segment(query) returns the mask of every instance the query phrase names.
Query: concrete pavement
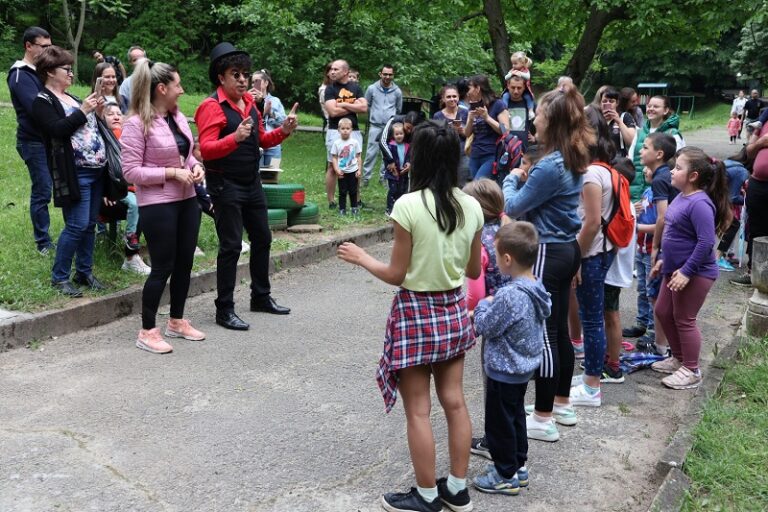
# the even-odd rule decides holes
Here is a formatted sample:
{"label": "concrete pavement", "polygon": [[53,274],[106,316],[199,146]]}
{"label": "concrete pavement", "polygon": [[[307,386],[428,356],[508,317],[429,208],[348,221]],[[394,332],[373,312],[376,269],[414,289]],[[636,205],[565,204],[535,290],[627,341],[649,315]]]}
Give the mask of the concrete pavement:
{"label": "concrete pavement", "polygon": [[[188,317],[209,336],[204,342],[175,341],[172,355],[159,356],[140,351],[132,345],[140,323],[136,314],[108,325],[60,337],[33,350],[17,349],[0,355],[0,511],[60,511],[375,511],[381,493],[413,486],[401,404],[386,416],[374,377],[393,288],[376,281],[365,272],[332,259],[316,265],[282,272],[273,281],[276,299],[294,308],[289,318],[243,312],[254,328],[244,333],[226,331],[213,324],[213,294],[203,294],[188,301]],[[572,510],[646,510],[660,482],[655,466],[677,424],[687,413],[687,405],[694,393],[662,389],[657,375],[647,371],[630,376],[625,384],[606,386],[603,408],[579,411],[580,425],[561,428],[561,440],[553,444],[530,442],[531,485],[516,498],[472,494],[478,511],[505,511],[517,506],[534,512],[566,507]],[[703,356],[709,362],[714,344],[727,343],[741,314],[747,293],[720,280],[700,316],[707,341]],[[469,353],[464,383],[475,431],[481,432],[483,418],[478,348]],[[432,415],[437,439],[439,476],[448,472],[445,422],[436,400]],[[628,324],[634,311],[633,292],[623,293],[622,306]],[[487,461],[472,457],[470,475],[478,473]],[[237,295],[240,307],[247,303],[247,290],[242,285]],[[379,257],[388,257],[387,243],[373,249]]]}

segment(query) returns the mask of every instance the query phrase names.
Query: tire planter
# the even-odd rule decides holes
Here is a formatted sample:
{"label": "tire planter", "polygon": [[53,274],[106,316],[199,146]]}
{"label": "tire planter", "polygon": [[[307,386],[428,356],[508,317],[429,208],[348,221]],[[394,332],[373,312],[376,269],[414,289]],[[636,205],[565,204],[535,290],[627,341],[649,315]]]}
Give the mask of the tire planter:
{"label": "tire planter", "polygon": [[312,202],[306,202],[304,207],[300,209],[296,209],[288,211],[288,226],[307,224],[319,224],[319,208],[317,204]]}
{"label": "tire planter", "polygon": [[271,230],[285,230],[288,226],[288,212],[284,209],[268,209],[268,224]]}
{"label": "tire planter", "polygon": [[290,209],[302,208],[305,204],[305,190],[303,185],[297,184],[263,184],[262,186],[264,191],[268,208],[275,209]]}

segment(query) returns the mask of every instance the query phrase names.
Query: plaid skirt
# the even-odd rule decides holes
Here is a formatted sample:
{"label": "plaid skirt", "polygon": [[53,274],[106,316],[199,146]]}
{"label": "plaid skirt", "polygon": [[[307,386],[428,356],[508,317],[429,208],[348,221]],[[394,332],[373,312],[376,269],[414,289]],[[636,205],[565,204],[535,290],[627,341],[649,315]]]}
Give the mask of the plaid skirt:
{"label": "plaid skirt", "polygon": [[464,291],[460,288],[448,291],[430,292],[416,292],[401,288],[393,300],[391,311],[387,320],[384,346],[377,374],[377,381],[385,402],[386,412],[390,412],[396,401],[397,396],[398,370],[408,367],[450,360],[464,353],[474,345],[476,340],[472,324],[469,318]]}

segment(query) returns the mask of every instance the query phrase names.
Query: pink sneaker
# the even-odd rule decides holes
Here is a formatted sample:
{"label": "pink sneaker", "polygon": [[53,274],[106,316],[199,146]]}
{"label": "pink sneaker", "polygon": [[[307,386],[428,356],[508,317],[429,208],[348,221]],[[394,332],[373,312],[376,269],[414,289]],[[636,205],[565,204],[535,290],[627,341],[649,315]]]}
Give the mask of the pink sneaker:
{"label": "pink sneaker", "polygon": [[154,328],[148,330],[140,329],[136,344],[137,347],[143,350],[158,354],[172,353],[173,347],[164,340],[158,328]]}
{"label": "pink sneaker", "polygon": [[205,334],[202,332],[192,327],[189,321],[185,319],[170,319],[167,324],[165,331],[165,335],[172,338],[183,338],[187,340],[200,341],[205,339]]}

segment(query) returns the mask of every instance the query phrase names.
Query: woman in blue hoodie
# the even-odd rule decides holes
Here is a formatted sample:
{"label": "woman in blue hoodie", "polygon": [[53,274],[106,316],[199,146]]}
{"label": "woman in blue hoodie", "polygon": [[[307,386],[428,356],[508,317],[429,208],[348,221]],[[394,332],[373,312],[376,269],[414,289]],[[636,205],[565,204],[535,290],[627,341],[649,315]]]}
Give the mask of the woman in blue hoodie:
{"label": "woman in blue hoodie", "polygon": [[574,366],[574,352],[568,336],[567,319],[571,283],[580,265],[581,252],[576,239],[581,227],[581,221],[577,211],[585,172],[590,162],[589,147],[594,144],[595,135],[584,114],[585,98],[575,89],[550,91],[541,98],[534,123],[542,157],[527,173],[521,169],[515,169],[504,179],[505,212],[511,217],[522,218],[533,223],[539,234],[539,250],[534,272],[551,295],[552,309],[546,324],[543,358],[536,380],[536,401],[533,413],[527,420],[528,438],[551,442],[557,441],[560,436],[554,421],[564,425],[575,425],[576,417],[569,400],[570,389]]}

